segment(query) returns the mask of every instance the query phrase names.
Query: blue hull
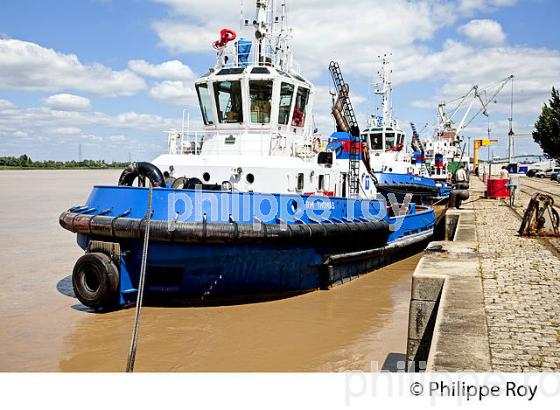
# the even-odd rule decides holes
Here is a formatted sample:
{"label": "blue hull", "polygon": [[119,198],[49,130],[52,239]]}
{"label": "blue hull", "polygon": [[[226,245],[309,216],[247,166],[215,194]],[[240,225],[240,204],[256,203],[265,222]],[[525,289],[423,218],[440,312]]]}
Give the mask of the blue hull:
{"label": "blue hull", "polygon": [[403,201],[406,194],[411,194],[420,199],[420,202],[424,205],[430,206],[435,202],[441,203],[448,199],[451,192],[451,187],[446,184],[442,186],[438,185],[435,180],[431,178],[407,174],[387,173],[377,173],[375,176],[377,180],[378,188],[380,193],[388,199],[391,193],[399,201]]}
{"label": "blue hull", "polygon": [[[271,210],[261,205],[255,206],[265,196],[280,207],[272,221],[260,222],[268,232],[283,222],[291,229],[310,230],[309,238],[289,240],[264,238],[247,240],[230,237],[197,237],[197,233],[181,242],[175,242],[177,235],[164,239],[155,232],[149,245],[146,287],[146,299],[167,303],[221,303],[225,300],[246,301],[256,298],[301,293],[321,288],[327,288],[348,278],[367,272],[384,263],[391,252],[383,252],[384,248],[402,251],[401,243],[415,243],[415,239],[424,240],[433,234],[435,222],[433,209],[418,209],[412,204],[409,213],[400,217],[392,217],[383,212],[387,205],[381,200],[349,200],[345,198],[324,198],[330,205],[313,207],[314,197],[304,197],[303,206],[308,212],[296,218],[291,195],[266,195],[249,193],[239,195],[242,200],[256,199],[244,217],[236,218],[237,230],[254,222],[257,214],[261,216]],[[119,233],[113,231],[126,219],[143,218],[149,192],[144,188],[95,187],[86,205],[61,216],[61,225],[78,234],[78,244],[85,250],[91,251],[107,243],[118,244],[119,288],[119,305],[134,303],[136,299],[142,252],[142,237],[140,230],[134,239],[131,228]],[[234,199],[232,193],[204,192],[199,215],[186,213],[173,217],[168,208],[174,194],[186,195],[194,200],[195,191],[177,191],[170,189],[156,189],[154,193],[154,222],[169,222],[170,217],[190,227],[197,226],[208,235],[213,224],[229,227],[233,224],[230,212],[215,213],[203,200],[215,201],[212,206],[232,211]],[[369,257],[367,262],[350,260],[336,266],[328,261],[334,255],[345,255],[379,248],[380,253]],[[311,233],[335,228],[348,231],[348,235],[316,238]],[[376,228],[371,234],[363,231],[366,222],[383,227],[399,222],[398,230]],[[381,212],[373,222],[369,211]],[[328,218],[322,212],[329,207]]]}

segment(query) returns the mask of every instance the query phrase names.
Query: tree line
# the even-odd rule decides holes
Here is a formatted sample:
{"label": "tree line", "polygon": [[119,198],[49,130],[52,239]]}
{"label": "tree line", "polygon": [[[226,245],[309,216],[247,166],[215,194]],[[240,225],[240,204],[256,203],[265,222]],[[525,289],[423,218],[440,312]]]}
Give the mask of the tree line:
{"label": "tree line", "polygon": [[33,161],[28,155],[22,155],[18,157],[0,157],[0,168],[18,168],[41,169],[75,169],[79,168],[90,169],[99,169],[122,168],[126,167],[129,164],[126,162],[114,162],[108,163],[103,160],[63,161],[65,162],[49,160],[41,161]]}

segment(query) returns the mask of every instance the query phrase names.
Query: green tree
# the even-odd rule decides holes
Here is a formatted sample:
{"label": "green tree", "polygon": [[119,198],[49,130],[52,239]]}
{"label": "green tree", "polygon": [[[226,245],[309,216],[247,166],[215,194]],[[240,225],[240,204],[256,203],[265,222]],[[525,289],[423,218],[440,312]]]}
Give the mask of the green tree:
{"label": "green tree", "polygon": [[544,105],[541,115],[535,125],[536,131],[533,132],[533,138],[541,147],[545,154],[557,160],[560,160],[560,95],[557,89],[553,87],[552,92],[552,96],[548,104]]}

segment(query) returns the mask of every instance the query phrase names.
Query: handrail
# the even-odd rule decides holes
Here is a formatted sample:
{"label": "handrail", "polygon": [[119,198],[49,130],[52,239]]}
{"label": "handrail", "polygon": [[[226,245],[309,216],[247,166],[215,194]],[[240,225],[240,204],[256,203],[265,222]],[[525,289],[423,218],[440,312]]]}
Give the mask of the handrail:
{"label": "handrail", "polygon": [[[250,135],[257,135],[262,136],[257,143],[259,144],[260,152],[264,152],[265,147],[269,155],[280,152],[284,154],[290,145],[292,155],[296,155],[298,147],[304,147],[311,146],[312,140],[303,140],[299,145],[297,141],[292,141],[288,144],[288,137],[278,132],[266,132],[254,130],[224,131],[193,131],[184,132],[172,130],[168,132],[168,154],[191,155],[200,155],[205,141],[215,138],[227,137],[232,135],[236,137]],[[239,151],[240,155],[243,152]],[[217,153],[220,154],[221,150]]]}

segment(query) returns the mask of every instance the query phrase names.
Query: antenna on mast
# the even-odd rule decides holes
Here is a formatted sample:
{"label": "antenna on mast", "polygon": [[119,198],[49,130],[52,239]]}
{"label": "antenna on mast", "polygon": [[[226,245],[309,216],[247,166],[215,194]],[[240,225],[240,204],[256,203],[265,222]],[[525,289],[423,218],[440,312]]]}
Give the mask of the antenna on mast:
{"label": "antenna on mast", "polygon": [[376,84],[375,94],[382,97],[382,116],[380,126],[384,128],[393,126],[391,93],[392,91],[392,83],[390,79],[390,75],[393,71],[389,69],[389,61],[385,53],[382,58],[382,68],[378,73],[381,79],[381,83]]}
{"label": "antenna on mast", "polygon": [[244,23],[244,0],[240,0],[240,31],[244,30],[243,29]]}
{"label": "antenna on mast", "polygon": [[513,121],[514,99],[514,77],[511,80],[511,91],[510,110],[510,114],[509,121],[510,129],[508,135],[508,160],[510,165],[513,161],[515,147],[514,149],[515,139],[514,141],[515,134],[513,130]]}

